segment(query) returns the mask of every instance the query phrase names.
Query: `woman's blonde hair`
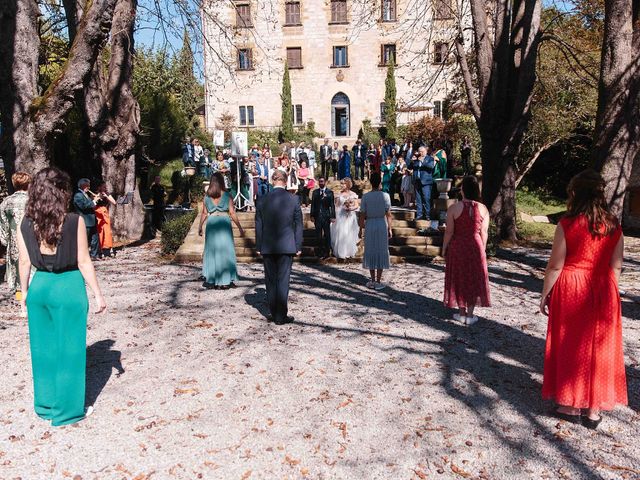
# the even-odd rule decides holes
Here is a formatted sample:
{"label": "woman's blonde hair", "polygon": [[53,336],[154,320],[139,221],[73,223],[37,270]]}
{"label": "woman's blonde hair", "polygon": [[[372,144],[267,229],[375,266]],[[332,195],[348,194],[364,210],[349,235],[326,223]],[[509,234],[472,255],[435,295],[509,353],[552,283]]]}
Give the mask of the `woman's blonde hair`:
{"label": "woman's blonde hair", "polygon": [[353,186],[353,182],[352,181],[349,177],[346,177],[341,181],[344,182],[348,189],[351,190]]}

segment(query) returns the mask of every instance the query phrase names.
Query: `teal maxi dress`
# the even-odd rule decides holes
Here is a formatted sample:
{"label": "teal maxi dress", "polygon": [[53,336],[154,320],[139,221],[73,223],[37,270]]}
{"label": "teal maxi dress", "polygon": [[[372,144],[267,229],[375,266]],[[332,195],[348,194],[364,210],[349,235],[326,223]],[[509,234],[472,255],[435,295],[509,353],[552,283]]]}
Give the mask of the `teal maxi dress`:
{"label": "teal maxi dress", "polygon": [[206,224],[202,274],[207,284],[218,286],[226,286],[238,280],[236,262],[236,258],[233,234],[229,213],[229,205],[232,199],[229,193],[223,192],[217,206],[211,197],[206,196],[203,203],[209,214]]}

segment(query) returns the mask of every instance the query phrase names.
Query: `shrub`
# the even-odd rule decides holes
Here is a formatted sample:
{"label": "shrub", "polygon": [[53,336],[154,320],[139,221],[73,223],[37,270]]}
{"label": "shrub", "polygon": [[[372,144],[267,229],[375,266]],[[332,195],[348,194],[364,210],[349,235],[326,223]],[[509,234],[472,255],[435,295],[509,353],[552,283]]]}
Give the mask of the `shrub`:
{"label": "shrub", "polygon": [[197,209],[190,212],[165,223],[162,228],[161,245],[161,250],[163,254],[172,255],[177,251],[182,244],[189,231],[191,226],[197,215]]}

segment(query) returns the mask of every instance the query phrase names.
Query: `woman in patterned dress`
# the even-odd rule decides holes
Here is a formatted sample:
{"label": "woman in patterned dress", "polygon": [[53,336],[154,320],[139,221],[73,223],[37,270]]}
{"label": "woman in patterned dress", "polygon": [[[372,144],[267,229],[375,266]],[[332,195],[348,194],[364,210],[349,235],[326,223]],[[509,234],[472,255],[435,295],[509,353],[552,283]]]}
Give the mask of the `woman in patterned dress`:
{"label": "woman in patterned dress", "polygon": [[444,236],[442,253],[446,260],[445,277],[444,304],[448,307],[457,307],[460,311],[453,315],[454,319],[468,325],[472,325],[478,321],[478,317],[473,314],[476,306],[486,307],[490,306],[490,301],[487,262],[485,253],[488,237],[489,213],[486,207],[479,202],[480,192],[477,179],[472,176],[468,176],[463,179],[462,186],[462,194],[463,200],[449,207],[447,214],[445,236]]}
{"label": "woman in patterned dress", "polygon": [[605,183],[601,176],[593,170],[587,170],[573,177],[568,188],[567,213],[557,226],[550,259],[546,271],[540,306],[541,312],[549,316],[546,344],[542,396],[555,402],[558,407],[551,413],[556,417],[594,429],[598,426],[602,418],[599,411],[612,409],[617,405],[626,405],[628,401],[622,338],[621,303],[618,282],[622,267],[624,242],[621,228],[618,221],[608,210],[604,193]]}
{"label": "woman in patterned dress", "polygon": [[12,293],[16,293],[19,287],[17,231],[23,218],[28,198],[27,190],[31,181],[31,176],[23,172],[17,172],[12,175],[11,180],[15,193],[6,198],[0,205],[0,242],[7,247],[6,264],[6,280]]}

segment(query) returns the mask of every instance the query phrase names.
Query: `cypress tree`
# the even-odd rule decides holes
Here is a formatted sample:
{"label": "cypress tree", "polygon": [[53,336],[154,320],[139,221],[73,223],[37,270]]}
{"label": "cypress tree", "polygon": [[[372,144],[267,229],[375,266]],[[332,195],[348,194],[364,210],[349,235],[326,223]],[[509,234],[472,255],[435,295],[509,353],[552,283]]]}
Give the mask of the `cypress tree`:
{"label": "cypress tree", "polygon": [[281,128],[280,132],[281,140],[288,141],[292,139],[293,135],[293,110],[291,94],[291,87],[289,71],[287,64],[285,63],[283,79],[283,84],[281,98],[282,105],[281,122]]}
{"label": "cypress tree", "polygon": [[385,112],[386,136],[388,139],[392,139],[396,137],[397,129],[396,106],[396,91],[394,58],[391,58],[388,66],[386,79],[385,82]]}

